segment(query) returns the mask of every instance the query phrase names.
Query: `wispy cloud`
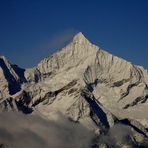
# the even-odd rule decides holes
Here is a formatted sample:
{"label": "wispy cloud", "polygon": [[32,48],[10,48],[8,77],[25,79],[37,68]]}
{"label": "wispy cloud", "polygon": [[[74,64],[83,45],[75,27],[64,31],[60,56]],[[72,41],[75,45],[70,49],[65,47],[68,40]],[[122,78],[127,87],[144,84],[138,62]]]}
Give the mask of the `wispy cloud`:
{"label": "wispy cloud", "polygon": [[45,50],[49,50],[53,52],[54,51],[63,47],[70,42],[73,36],[77,33],[78,33],[78,31],[74,29],[67,29],[67,30],[54,34],[53,36],[40,47],[40,49]]}

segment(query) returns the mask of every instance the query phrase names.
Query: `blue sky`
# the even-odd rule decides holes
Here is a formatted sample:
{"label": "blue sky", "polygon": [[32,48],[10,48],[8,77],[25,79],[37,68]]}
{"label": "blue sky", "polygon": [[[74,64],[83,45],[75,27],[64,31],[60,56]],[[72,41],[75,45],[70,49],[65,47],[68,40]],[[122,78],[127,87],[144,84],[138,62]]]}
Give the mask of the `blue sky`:
{"label": "blue sky", "polygon": [[136,64],[141,65],[148,69],[148,1],[146,0],[0,0],[0,54],[4,55],[13,63],[15,63],[22,67],[31,67],[35,65],[43,58],[49,55],[54,52],[59,48],[64,45],[64,41],[71,37],[76,32],[80,31],[92,42],[106,50],[115,55],[123,58]]}

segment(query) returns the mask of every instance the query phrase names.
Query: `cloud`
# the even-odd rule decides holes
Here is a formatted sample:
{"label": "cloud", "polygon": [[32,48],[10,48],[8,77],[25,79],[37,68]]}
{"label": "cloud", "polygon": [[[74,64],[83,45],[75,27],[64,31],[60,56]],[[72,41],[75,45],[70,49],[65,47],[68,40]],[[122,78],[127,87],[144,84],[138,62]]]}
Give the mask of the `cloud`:
{"label": "cloud", "polygon": [[49,121],[40,117],[41,116],[35,115],[25,115],[21,113],[7,112],[5,113],[1,113],[0,116],[0,144],[8,145],[12,148],[27,148],[25,147],[34,148],[42,148],[40,147],[49,148],[80,148],[89,148],[91,144],[94,134],[93,136],[92,132],[87,129],[80,124],[69,121],[68,119],[61,115],[60,114],[60,118],[56,121]]}
{"label": "cloud", "polygon": [[78,31],[74,29],[68,29],[64,31],[53,35],[48,41],[45,41],[47,42],[43,44],[45,45],[41,45],[43,46],[39,48],[42,50],[49,50],[53,52],[58,49],[60,49],[65,46],[70,42],[73,37]]}
{"label": "cloud", "polygon": [[125,146],[132,148],[137,147],[146,147],[144,148],[148,147],[148,145],[147,138],[144,138],[143,141],[139,142],[135,139],[135,135],[132,128],[129,126],[118,123],[119,124],[117,124],[110,128],[108,132],[106,134],[102,135],[98,138],[98,142],[95,142],[99,145],[105,145],[107,147],[112,147],[117,148]]}

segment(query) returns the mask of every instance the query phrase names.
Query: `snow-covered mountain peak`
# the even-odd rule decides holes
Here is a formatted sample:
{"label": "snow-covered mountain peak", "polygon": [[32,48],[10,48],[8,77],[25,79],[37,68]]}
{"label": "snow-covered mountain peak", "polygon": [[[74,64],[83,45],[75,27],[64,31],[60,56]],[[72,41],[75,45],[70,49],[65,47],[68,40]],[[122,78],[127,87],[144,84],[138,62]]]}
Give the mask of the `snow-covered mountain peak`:
{"label": "snow-covered mountain peak", "polygon": [[0,59],[2,59],[6,57],[2,55],[1,56],[0,54]]}
{"label": "snow-covered mountain peak", "polygon": [[[115,56],[94,45],[80,32],[75,35],[70,43],[65,47],[48,57],[44,59],[34,68],[25,70],[21,69],[15,65],[13,65],[3,56],[0,57],[0,83],[1,81],[0,90],[0,110],[19,110],[25,113],[30,113],[34,111],[48,118],[54,119],[54,113],[60,112],[70,120],[81,124],[90,129],[93,129],[98,135],[105,132],[110,128],[119,123],[133,128],[134,134],[140,136],[142,140],[148,137],[148,115],[148,72],[142,68]],[[138,136],[133,138],[134,139],[139,140]]]}
{"label": "snow-covered mountain peak", "polygon": [[84,36],[82,32],[77,33],[73,38],[73,41],[74,43],[83,44],[89,43],[88,39]]}
{"label": "snow-covered mountain peak", "polygon": [[9,63],[6,57],[2,55],[0,55],[0,60],[2,61],[6,64],[8,64]]}

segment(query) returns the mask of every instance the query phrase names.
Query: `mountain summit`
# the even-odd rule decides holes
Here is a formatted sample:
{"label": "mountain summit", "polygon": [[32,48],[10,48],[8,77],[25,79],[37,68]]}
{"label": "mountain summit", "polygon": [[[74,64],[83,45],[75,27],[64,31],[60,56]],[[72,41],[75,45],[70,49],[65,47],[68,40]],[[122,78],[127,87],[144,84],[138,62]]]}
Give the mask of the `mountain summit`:
{"label": "mountain summit", "polygon": [[73,42],[81,44],[85,44],[89,42],[86,38],[82,33],[83,32],[80,32],[76,34],[73,38]]}
{"label": "mountain summit", "polygon": [[[52,55],[44,59],[34,68],[23,70],[3,60],[3,57],[0,61],[1,73],[1,80],[3,83],[3,87],[0,87],[1,91],[2,100],[0,104],[2,111],[14,109],[25,113],[38,112],[43,116],[52,119],[56,117],[52,116],[58,112],[60,112],[65,116],[74,122],[78,122],[86,127],[95,131],[98,135],[113,127],[118,123],[122,124],[131,128],[137,143],[140,138],[143,140],[148,136],[147,130],[148,126],[148,85],[148,71],[142,67],[134,65],[103,50],[89,42],[81,32],[80,32],[74,36],[72,40],[68,45]],[[9,86],[16,88],[17,84],[19,87],[13,94],[8,91],[6,96],[4,89],[9,89]]]}

